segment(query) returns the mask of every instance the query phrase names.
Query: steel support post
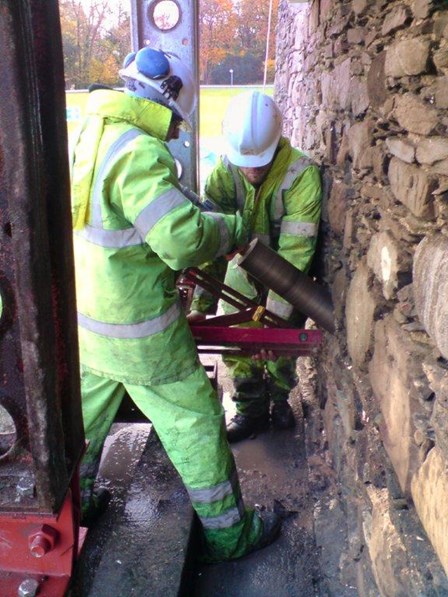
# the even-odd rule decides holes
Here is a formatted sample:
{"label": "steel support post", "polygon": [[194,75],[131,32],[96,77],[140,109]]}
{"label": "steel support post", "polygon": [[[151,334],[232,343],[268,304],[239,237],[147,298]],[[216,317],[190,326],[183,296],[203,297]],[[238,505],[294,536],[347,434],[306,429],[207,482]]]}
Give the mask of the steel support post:
{"label": "steel support post", "polygon": [[[0,19],[0,80],[0,269],[0,588],[0,595],[6,578],[18,573],[20,582],[33,581],[25,564],[19,571],[10,561],[22,562],[30,555],[41,577],[60,574],[59,548],[64,547],[72,564],[77,545],[77,499],[72,492],[84,443],[79,390],[79,375],[70,209],[63,62],[58,0],[2,0]],[[28,540],[32,534],[39,545],[27,544],[26,549],[17,538],[22,534]]]}
{"label": "steel support post", "polygon": [[[191,69],[194,79],[197,83],[197,92],[199,98],[198,37],[198,5],[196,1],[184,0],[131,0],[132,30],[132,39],[134,52],[147,45],[158,49],[174,51]],[[179,139],[171,141],[169,145],[177,164],[181,183],[197,193],[199,180],[198,174],[199,154],[199,104],[192,118],[193,128],[192,134],[181,130]]]}

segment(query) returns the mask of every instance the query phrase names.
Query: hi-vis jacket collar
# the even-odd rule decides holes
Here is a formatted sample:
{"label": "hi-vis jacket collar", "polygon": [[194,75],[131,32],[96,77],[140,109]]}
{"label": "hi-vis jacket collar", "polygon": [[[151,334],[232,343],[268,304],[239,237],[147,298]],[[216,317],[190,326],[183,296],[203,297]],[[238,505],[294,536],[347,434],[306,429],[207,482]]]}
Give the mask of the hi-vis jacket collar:
{"label": "hi-vis jacket collar", "polygon": [[121,119],[140,128],[151,135],[165,141],[167,137],[172,115],[172,111],[166,107],[146,99],[128,95],[124,93],[113,90],[95,90],[89,97],[87,108],[88,115],[97,115],[104,118]]}
{"label": "hi-vis jacket collar", "polygon": [[73,151],[72,184],[72,217],[74,230],[81,230],[89,219],[90,206],[89,202],[98,150],[106,123],[122,121],[128,125],[137,127],[144,132],[162,141],[166,141],[172,117],[171,109],[151,101],[128,95],[119,91],[99,89],[90,94],[87,106],[87,116],[84,122]]}

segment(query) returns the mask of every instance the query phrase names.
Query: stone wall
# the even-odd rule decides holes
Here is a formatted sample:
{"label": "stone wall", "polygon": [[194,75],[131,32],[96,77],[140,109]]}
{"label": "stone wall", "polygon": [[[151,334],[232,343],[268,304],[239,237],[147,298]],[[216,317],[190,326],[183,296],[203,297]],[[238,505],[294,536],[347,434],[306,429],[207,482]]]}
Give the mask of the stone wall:
{"label": "stone wall", "polygon": [[293,143],[311,154],[322,166],[325,193],[317,276],[332,289],[337,327],[335,336],[327,335],[318,368],[325,441],[339,477],[343,507],[347,515],[347,546],[341,562],[341,576],[350,568],[359,595],[448,595],[448,548],[448,84],[448,2],[444,0],[316,0],[306,3],[281,2],[277,43],[276,97],[285,116],[285,131]]}

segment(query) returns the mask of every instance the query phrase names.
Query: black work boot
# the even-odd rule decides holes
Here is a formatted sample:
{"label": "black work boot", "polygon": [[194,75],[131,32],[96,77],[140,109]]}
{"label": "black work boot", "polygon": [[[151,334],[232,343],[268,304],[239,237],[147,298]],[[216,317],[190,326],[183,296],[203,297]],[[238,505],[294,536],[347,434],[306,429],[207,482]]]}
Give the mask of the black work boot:
{"label": "black work boot", "polygon": [[293,412],[289,404],[286,400],[282,401],[274,402],[271,412],[271,419],[273,427],[276,429],[282,430],[292,428],[295,426],[295,420]]}
{"label": "black work boot", "polygon": [[280,532],[281,528],[282,520],[280,516],[274,512],[265,512],[267,511],[259,513],[263,521],[263,532],[257,544],[256,545],[255,549],[260,549],[272,543],[278,536]]}
{"label": "black work boot", "polygon": [[266,431],[269,427],[269,418],[267,414],[255,417],[251,417],[240,414],[236,414],[232,419],[227,426],[227,438],[230,443],[234,443]]}
{"label": "black work boot", "polygon": [[278,537],[281,529],[282,519],[279,515],[274,512],[263,511],[263,512],[258,513],[263,523],[263,529],[262,534],[258,541],[250,548],[246,555],[248,555],[273,543]]}
{"label": "black work boot", "polygon": [[101,515],[104,513],[108,506],[111,499],[111,493],[106,487],[100,487],[92,493],[87,504],[84,504],[82,508],[81,519],[81,526],[89,528],[94,525]]}

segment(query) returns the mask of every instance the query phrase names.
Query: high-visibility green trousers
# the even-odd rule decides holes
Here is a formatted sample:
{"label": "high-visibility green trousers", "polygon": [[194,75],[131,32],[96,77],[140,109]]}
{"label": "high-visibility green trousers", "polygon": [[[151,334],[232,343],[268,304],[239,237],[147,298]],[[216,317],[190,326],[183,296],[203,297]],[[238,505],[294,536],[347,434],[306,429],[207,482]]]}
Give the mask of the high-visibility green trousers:
{"label": "high-visibility green trousers", "polygon": [[202,365],[198,365],[197,369],[185,379],[173,383],[149,387],[122,383],[95,375],[88,371],[83,371],[81,377],[82,406],[86,439],[90,442],[81,465],[81,486],[84,497],[91,491],[98,470],[102,447],[126,391],[138,407],[152,423],[170,459],[182,478],[203,527],[205,542],[205,561],[220,561],[240,557],[250,551],[262,535],[262,521],[257,513],[244,507],[234,460],[227,441],[225,432],[224,411]]}
{"label": "high-visibility green trousers", "polygon": [[297,382],[297,376],[296,371],[297,359],[293,357],[280,357],[275,361],[255,361],[247,357],[233,356],[227,356],[223,359],[232,378],[235,391],[232,398],[236,405],[237,413],[250,417],[258,417],[268,415],[271,399],[274,403],[288,400],[290,391],[294,388]]}

